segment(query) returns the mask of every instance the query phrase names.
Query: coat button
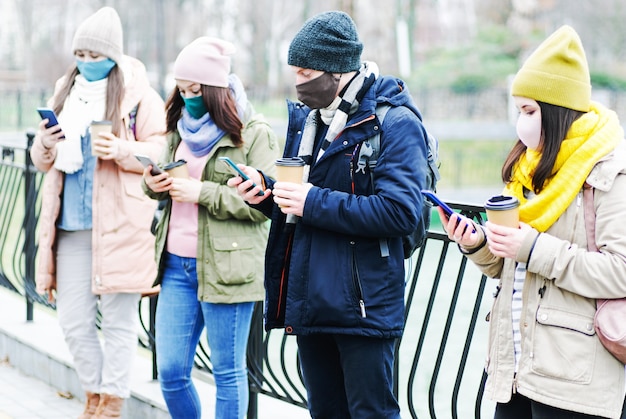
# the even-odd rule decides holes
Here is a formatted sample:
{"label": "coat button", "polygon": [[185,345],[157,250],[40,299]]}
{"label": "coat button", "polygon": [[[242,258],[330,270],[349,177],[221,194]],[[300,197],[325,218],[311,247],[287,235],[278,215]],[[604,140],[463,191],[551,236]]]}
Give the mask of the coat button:
{"label": "coat button", "polygon": [[541,316],[541,320],[546,321],[548,319],[548,315],[546,314],[542,314]]}
{"label": "coat button", "polygon": [[343,143],[344,147],[345,146],[349,143],[348,142],[344,140]]}
{"label": "coat button", "polygon": [[233,248],[237,248],[238,247],[238,243],[237,242],[233,242],[232,245]]}
{"label": "coat button", "polygon": [[286,326],[285,328],[285,332],[289,334],[293,333],[293,328],[290,326]]}

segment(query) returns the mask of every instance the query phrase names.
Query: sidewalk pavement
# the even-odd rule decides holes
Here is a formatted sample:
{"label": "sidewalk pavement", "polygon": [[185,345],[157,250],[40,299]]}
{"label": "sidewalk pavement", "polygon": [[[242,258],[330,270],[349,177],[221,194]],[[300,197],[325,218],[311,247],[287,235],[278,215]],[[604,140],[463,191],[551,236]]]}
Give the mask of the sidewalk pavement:
{"label": "sidewalk pavement", "polygon": [[[82,414],[84,395],[72,366],[71,357],[65,343],[54,311],[45,307],[34,305],[34,321],[26,322],[26,307],[24,298],[0,286],[0,419],[62,419],[75,418]],[[157,381],[152,380],[150,352],[139,347],[131,380],[131,397],[125,402],[122,414],[122,419],[170,419]],[[307,410],[264,395],[258,395],[258,419],[301,419],[310,418]],[[210,375],[198,372],[193,379],[202,401],[203,419],[214,417],[215,388]]]}

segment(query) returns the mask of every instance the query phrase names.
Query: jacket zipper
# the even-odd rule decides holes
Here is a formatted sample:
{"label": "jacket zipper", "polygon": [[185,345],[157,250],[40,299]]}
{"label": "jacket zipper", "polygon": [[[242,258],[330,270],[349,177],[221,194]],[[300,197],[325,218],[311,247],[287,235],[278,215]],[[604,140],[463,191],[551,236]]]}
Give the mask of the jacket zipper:
{"label": "jacket zipper", "polygon": [[279,288],[279,292],[275,319],[279,319],[282,308],[283,295],[285,291],[287,280],[286,276],[287,276],[288,267],[290,262],[293,240],[295,232],[292,232],[288,240],[287,249],[286,247],[284,262],[283,267],[281,271],[281,276]]}
{"label": "jacket zipper", "polygon": [[[354,253],[354,247],[353,249],[352,255],[353,265],[353,280],[358,301],[360,313],[362,318],[366,318],[366,311],[365,304],[363,296],[363,291],[360,279],[358,268],[356,261],[356,257]],[[351,244],[354,245],[354,243]]]}

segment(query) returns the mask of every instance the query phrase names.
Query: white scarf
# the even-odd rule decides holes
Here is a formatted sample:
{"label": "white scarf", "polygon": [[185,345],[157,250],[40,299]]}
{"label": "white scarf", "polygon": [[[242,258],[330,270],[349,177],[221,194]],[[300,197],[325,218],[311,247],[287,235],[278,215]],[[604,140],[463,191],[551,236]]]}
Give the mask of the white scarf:
{"label": "white scarf", "polygon": [[83,156],[81,144],[82,137],[86,135],[91,121],[104,119],[106,104],[106,97],[108,78],[92,82],[88,82],[82,75],[77,74],[74,85],[64,104],[63,109],[58,117],[59,123],[64,133],[66,140],[56,143],[56,156],[54,164],[55,168],[66,173],[73,173],[81,169],[83,165]]}
{"label": "white scarf", "polygon": [[[307,181],[311,165],[321,158],[325,151],[335,139],[344,129],[349,115],[357,110],[359,106],[359,101],[372,84],[375,79],[378,78],[379,72],[377,64],[373,62],[364,62],[360,68],[358,73],[350,83],[347,88],[343,96],[336,98],[327,108],[319,110],[311,110],[306,119],[299,149],[298,156],[302,157],[307,163],[304,169],[303,182]],[[322,145],[314,161],[313,162],[312,155],[317,130],[318,112],[324,123],[330,125]]]}
{"label": "white scarf", "polygon": [[[373,62],[364,62],[356,75],[347,88],[343,96],[336,98],[327,108],[318,110],[311,110],[306,119],[298,154],[306,162],[303,173],[303,184],[308,181],[311,166],[319,160],[337,136],[342,132],[346,125],[348,117],[357,110],[363,96],[378,77],[379,71],[377,64]],[[315,159],[312,155],[318,126],[318,114],[322,121],[329,126],[321,147]],[[287,214],[286,224],[296,224],[298,217],[292,214]]]}

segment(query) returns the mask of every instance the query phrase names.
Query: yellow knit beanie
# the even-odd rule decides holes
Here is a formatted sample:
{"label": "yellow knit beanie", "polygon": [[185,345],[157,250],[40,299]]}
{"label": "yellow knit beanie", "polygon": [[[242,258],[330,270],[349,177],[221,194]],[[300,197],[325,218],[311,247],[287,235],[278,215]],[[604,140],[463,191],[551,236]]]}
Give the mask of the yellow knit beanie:
{"label": "yellow knit beanie", "polygon": [[591,92],[590,74],[585,54],[580,38],[572,27],[565,25],[560,28],[544,41],[529,57],[518,72],[513,81],[511,91],[511,95],[526,97],[538,101],[588,113],[590,108]]}

